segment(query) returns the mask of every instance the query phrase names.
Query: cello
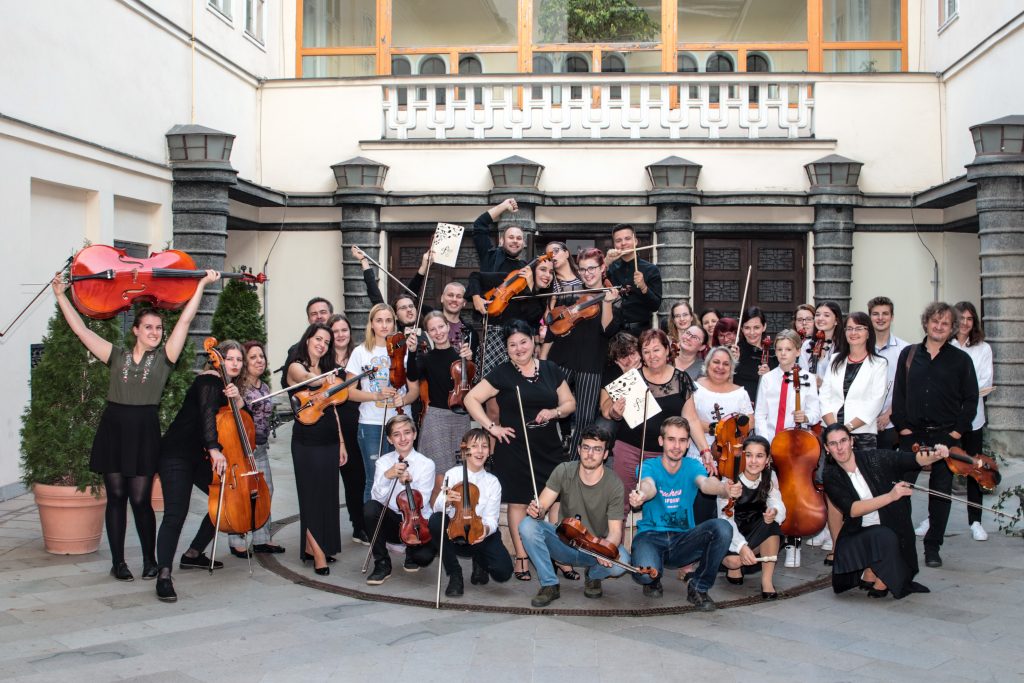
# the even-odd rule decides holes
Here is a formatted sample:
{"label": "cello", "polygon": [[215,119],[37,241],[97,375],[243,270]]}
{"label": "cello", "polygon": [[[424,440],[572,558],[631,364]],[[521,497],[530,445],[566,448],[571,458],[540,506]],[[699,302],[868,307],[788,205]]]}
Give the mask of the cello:
{"label": "cello", "polygon": [[[269,518],[271,510],[271,495],[263,473],[256,464],[251,443],[255,441],[255,426],[250,413],[241,411],[233,400],[229,400],[228,405],[221,408],[216,415],[217,432],[222,452],[227,461],[224,473],[214,475],[208,489],[208,514],[216,529],[229,534],[244,535],[265,525]],[[224,365],[224,358],[216,348],[217,340],[211,336],[204,340],[204,348],[213,367],[218,370],[225,387],[230,383]],[[209,571],[213,572],[217,541],[215,535]]]}
{"label": "cello", "polygon": [[[195,260],[185,252],[172,249],[151,254],[148,258],[130,258],[124,250],[105,245],[91,245],[76,253],[70,267],[69,282],[75,307],[84,315],[94,319],[108,319],[132,307],[136,301],[145,301],[158,308],[176,310],[185,305],[195,292],[199,280],[206,276],[206,270],[196,270]],[[268,281],[264,274],[253,275],[243,268],[239,273],[221,273],[223,278],[239,279],[251,285]]]}
{"label": "cello", "polygon": [[[787,510],[787,515],[780,527],[785,535],[795,537],[812,536],[820,532],[825,526],[827,519],[827,509],[822,485],[814,481],[814,475],[817,469],[821,452],[821,443],[812,432],[798,425],[778,432],[771,443],[771,455],[777,469],[780,491]],[[799,365],[794,365],[792,370],[784,376],[782,389],[785,393],[785,383],[793,384],[794,412],[801,412],[800,398],[801,386],[808,386],[805,375],[801,375]]]}
{"label": "cello", "polygon": [[461,495],[461,500],[456,505],[455,516],[449,523],[447,531],[449,540],[458,545],[468,545],[477,543],[484,538],[484,527],[482,519],[476,511],[476,507],[479,502],[479,488],[468,480],[468,451],[465,440],[460,445],[460,456],[462,460],[462,480],[451,487],[451,491],[458,491]]}

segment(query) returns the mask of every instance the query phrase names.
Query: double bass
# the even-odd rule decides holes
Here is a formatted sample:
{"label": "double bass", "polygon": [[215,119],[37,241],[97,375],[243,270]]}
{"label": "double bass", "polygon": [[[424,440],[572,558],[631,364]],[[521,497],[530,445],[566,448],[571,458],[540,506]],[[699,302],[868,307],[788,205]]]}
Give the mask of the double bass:
{"label": "double bass", "polygon": [[[786,507],[787,515],[781,527],[784,534],[795,537],[812,536],[820,532],[825,526],[827,519],[827,509],[822,485],[813,480],[818,467],[821,450],[820,440],[810,431],[796,424],[793,428],[778,431],[771,443],[771,455],[777,471],[781,496]],[[800,396],[801,386],[810,386],[805,381],[808,375],[801,375],[799,365],[794,365],[793,369],[783,377],[782,391],[784,396],[786,382],[793,385],[794,411],[801,412]]]}
{"label": "double bass", "polygon": [[[266,524],[271,512],[271,495],[263,473],[256,464],[252,446],[255,440],[255,426],[250,413],[241,411],[233,400],[229,400],[228,405],[221,408],[216,415],[217,432],[222,452],[227,462],[223,475],[214,472],[208,491],[208,514],[216,529],[225,533],[243,535],[260,528]],[[224,366],[224,359],[216,348],[218,342],[214,337],[207,337],[204,342],[204,348],[213,367],[218,370],[225,387],[230,383]],[[216,536],[210,566],[211,574],[216,553]]]}

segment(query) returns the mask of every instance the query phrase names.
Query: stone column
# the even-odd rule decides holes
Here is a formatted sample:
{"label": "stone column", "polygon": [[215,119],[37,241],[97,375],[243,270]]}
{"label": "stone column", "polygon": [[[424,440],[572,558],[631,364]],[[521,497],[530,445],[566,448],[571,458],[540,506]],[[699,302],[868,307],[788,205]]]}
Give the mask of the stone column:
{"label": "stone column", "polygon": [[[229,161],[234,135],[195,125],[178,125],[166,134],[173,180],[172,202],[173,226],[173,246],[193,257],[198,268],[222,271],[225,266],[229,188],[236,183],[237,172],[231,166]],[[197,314],[191,326],[189,336],[196,348],[196,366],[200,368],[207,355],[203,351],[203,340],[210,334],[212,318],[223,283],[217,283],[206,288]]]}
{"label": "stone column", "polygon": [[657,205],[655,229],[658,246],[656,250],[658,267],[661,273],[663,292],[663,302],[658,314],[663,317],[669,314],[671,306],[680,300],[686,300],[692,307],[691,277],[693,241],[692,207],[690,203],[666,203]]}
{"label": "stone column", "polygon": [[[1012,116],[972,127],[977,154],[973,163],[967,167],[968,179],[977,185],[976,208],[979,224],[983,318],[986,340],[992,348],[994,364],[994,385],[999,388],[986,400],[986,416],[990,447],[997,453],[1006,456],[1024,456],[1024,425],[1021,421],[1021,407],[1024,403],[1024,152],[1021,148],[1020,131],[1024,130],[1024,116]],[[1007,128],[1016,130],[1015,135],[1006,136]]]}
{"label": "stone column", "polygon": [[808,203],[815,208],[815,218],[812,230],[814,237],[814,298],[816,306],[827,301],[836,301],[845,315],[850,312],[853,254],[854,208],[861,204],[862,196],[858,187],[859,175],[862,163],[837,155],[830,155],[804,166],[810,181]]}

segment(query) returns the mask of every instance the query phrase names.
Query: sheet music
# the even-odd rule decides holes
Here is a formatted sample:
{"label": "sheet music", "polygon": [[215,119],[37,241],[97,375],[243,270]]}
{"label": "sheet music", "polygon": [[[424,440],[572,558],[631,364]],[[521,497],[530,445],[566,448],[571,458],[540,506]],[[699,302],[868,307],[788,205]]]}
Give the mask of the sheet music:
{"label": "sheet music", "polygon": [[637,369],[632,369],[604,387],[613,401],[625,397],[626,403],[623,417],[630,428],[635,428],[643,422],[644,414],[643,400],[646,395],[647,399],[647,418],[649,419],[661,412],[660,406],[647,389],[647,386]]}
{"label": "sheet music", "polygon": [[459,225],[438,222],[431,247],[434,263],[450,267],[455,267],[459,252],[465,228]]}

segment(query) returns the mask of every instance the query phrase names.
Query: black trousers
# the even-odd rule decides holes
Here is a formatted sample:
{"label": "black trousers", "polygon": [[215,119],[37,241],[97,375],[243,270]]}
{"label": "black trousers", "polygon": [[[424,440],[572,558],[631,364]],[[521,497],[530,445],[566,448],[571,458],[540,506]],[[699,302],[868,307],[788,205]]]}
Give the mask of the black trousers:
{"label": "black trousers", "polygon": [[360,531],[364,530],[363,495],[365,484],[365,473],[362,455],[358,443],[357,435],[358,427],[357,419],[346,419],[341,419],[342,436],[348,455],[348,459],[345,465],[339,467],[339,472],[342,480],[347,513],[353,529],[353,535],[357,535]]}
{"label": "black trousers", "polygon": [[[392,543],[396,544],[402,542],[399,533],[402,519],[400,515],[375,500],[370,500],[364,506],[364,519],[365,527],[371,536],[383,512],[384,517],[372,551],[375,563],[386,563],[389,567],[391,562],[386,543]],[[406,546],[406,558],[411,560],[421,567],[426,567],[432,562],[435,552],[432,543]]]}
{"label": "black trousers", "polygon": [[[928,509],[929,515],[929,528],[923,543],[925,549],[937,550],[942,545],[951,507],[951,500],[929,495]],[[939,444],[956,447],[960,443],[946,431],[914,431],[911,435],[900,435],[900,450],[910,451],[913,444],[932,446]],[[944,461],[938,461],[931,466],[928,488],[940,493],[951,495],[953,475]],[[906,480],[912,483],[916,483],[919,471],[906,474]]]}
{"label": "black trousers", "polygon": [[877,434],[877,448],[884,450],[897,450],[899,443],[899,435],[897,430],[893,427],[886,428],[888,429],[879,430]]}
{"label": "black trousers", "polygon": [[505,582],[511,577],[513,569],[512,559],[501,540],[501,534],[494,531],[479,543],[472,545],[458,545],[449,540],[447,533],[447,522],[442,535],[442,513],[434,513],[429,520],[429,526],[435,551],[440,547],[438,540],[443,538],[443,565],[447,575],[463,574],[458,557],[472,557],[476,563],[483,567],[496,582]]}
{"label": "black trousers", "polygon": [[[970,431],[964,434],[961,440],[964,449],[969,455],[974,456],[982,453],[982,429]],[[972,478],[967,477],[967,501],[980,505],[982,504],[983,495],[983,491],[979,484]],[[981,509],[973,507],[968,507],[967,511],[969,525],[981,521],[982,513]]]}
{"label": "black trousers", "polygon": [[[189,505],[193,486],[208,494],[210,484],[212,480],[212,470],[209,461],[203,458],[169,452],[161,453],[159,472],[163,489],[165,507],[157,538],[157,561],[160,568],[172,568],[180,535],[189,510]],[[190,544],[190,548],[202,552],[214,538],[215,528],[206,513],[195,536]]]}

